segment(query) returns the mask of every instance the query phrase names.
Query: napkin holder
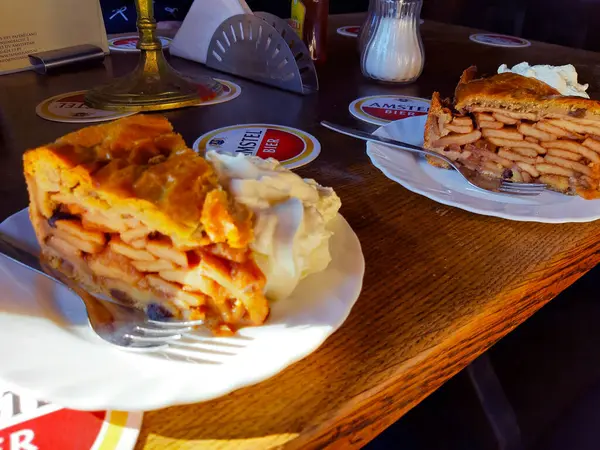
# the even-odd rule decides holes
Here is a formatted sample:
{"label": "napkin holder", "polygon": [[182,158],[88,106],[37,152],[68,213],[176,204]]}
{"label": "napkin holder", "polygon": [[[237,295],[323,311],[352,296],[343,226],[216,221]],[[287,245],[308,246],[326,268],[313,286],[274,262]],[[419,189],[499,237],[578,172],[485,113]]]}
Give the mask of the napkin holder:
{"label": "napkin holder", "polygon": [[262,11],[252,14],[242,14],[233,16],[225,20],[214,33],[208,48],[206,65],[210,68],[300,94],[309,94],[318,91],[318,79],[316,70],[307,47],[288,23],[276,16]]}

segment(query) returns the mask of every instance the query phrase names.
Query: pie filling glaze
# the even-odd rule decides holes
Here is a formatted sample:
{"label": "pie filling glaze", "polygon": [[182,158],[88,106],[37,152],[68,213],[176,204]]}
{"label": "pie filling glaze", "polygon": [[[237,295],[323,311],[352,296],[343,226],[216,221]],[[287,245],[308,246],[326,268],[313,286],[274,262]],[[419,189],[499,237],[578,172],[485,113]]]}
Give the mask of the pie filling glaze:
{"label": "pie filling glaze", "polygon": [[[538,80],[511,73],[505,73],[482,79],[475,79],[476,68],[472,67],[464,72],[456,89],[454,101],[442,100],[436,91],[433,95],[425,129],[424,146],[446,156],[460,164],[480,172],[492,178],[501,178],[516,182],[544,183],[551,189],[567,194],[576,194],[588,199],[600,198],[600,102],[576,97],[561,96],[554,88]],[[445,162],[429,156],[427,162],[439,167],[448,167]]]}
{"label": "pie filling glaze", "polygon": [[30,198],[30,217],[42,250],[43,259],[90,290],[146,310],[152,318],[171,317],[186,319],[203,319],[218,334],[228,334],[243,326],[263,324],[269,315],[269,305],[264,295],[265,277],[255,262],[249,246],[253,239],[252,214],[245,206],[236,203],[220,185],[213,169],[203,158],[188,148],[166,119],[160,116],[136,115],[107,124],[85,128],[60,138],[54,143],[25,152],[24,171]]}

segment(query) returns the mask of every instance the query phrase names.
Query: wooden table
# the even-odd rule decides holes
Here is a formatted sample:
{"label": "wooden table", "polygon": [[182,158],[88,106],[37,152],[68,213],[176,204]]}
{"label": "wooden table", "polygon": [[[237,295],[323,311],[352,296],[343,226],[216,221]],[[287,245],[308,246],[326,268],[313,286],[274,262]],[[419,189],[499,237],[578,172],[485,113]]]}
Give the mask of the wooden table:
{"label": "wooden table", "polygon": [[[422,27],[428,63],[417,83],[406,86],[384,86],[366,80],[360,75],[355,39],[335,35],[337,26],[359,24],[361,15],[332,17],[328,64],[320,70],[321,92],[305,98],[238,79],[244,93],[235,101],[215,106],[170,112],[166,114],[190,145],[201,133],[225,125],[254,122],[294,125],[318,136],[324,149],[318,159],[298,172],[334,187],[343,200],[342,212],[361,240],[367,264],[363,292],[346,323],[318,351],[269,380],[208,403],[176,407],[146,413],[138,449],[253,448],[357,448],[365,444],[600,261],[599,223],[554,225],[516,222],[481,216],[439,204],[412,193],[389,180],[369,162],[363,143],[325,130],[317,124],[323,119],[374,129],[349,117],[348,104],[360,96],[389,92],[429,98],[434,88],[450,96],[462,70],[473,63],[489,74],[500,64],[521,62],[559,64],[569,61],[577,66],[581,79],[592,83],[591,95],[599,93],[596,81],[600,60],[599,54],[536,43],[524,49],[499,49],[470,42],[468,36],[474,30],[428,22]],[[34,113],[35,104],[52,95],[90,87],[132,69],[136,56],[115,55],[101,68],[80,73],[43,77],[28,72],[0,77],[0,219],[26,206],[27,201],[20,160],[23,150],[51,141],[78,126],[41,120]],[[189,74],[207,72],[203,67],[183,60],[173,60],[176,67]]]}

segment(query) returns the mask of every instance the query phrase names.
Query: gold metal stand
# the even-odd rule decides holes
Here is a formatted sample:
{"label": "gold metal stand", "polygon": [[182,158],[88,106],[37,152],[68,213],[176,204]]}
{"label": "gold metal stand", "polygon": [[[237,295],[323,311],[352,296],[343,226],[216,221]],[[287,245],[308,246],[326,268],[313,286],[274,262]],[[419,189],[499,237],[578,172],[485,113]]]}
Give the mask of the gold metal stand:
{"label": "gold metal stand", "polygon": [[222,90],[221,84],[209,77],[204,77],[198,81],[191,81],[184,78],[169,65],[162,52],[162,45],[155,32],[156,28],[152,0],[135,0],[138,19],[137,24],[140,38],[138,44],[140,51],[140,58],[137,68],[130,74],[108,85],[95,88],[86,93],[85,102],[88,106],[98,109],[121,111],[149,111],[173,109],[196,105],[202,102],[216,97]]}

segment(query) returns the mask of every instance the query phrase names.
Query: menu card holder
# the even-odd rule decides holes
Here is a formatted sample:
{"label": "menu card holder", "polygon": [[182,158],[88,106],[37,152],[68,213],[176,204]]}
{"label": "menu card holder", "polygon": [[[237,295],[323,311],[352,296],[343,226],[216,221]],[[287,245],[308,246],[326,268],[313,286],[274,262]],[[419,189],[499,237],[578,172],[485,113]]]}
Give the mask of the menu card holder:
{"label": "menu card holder", "polygon": [[206,65],[210,68],[301,94],[308,94],[318,91],[318,80],[316,70],[307,47],[288,23],[276,16],[262,11],[252,14],[235,15],[224,21],[216,30],[209,45]]}

